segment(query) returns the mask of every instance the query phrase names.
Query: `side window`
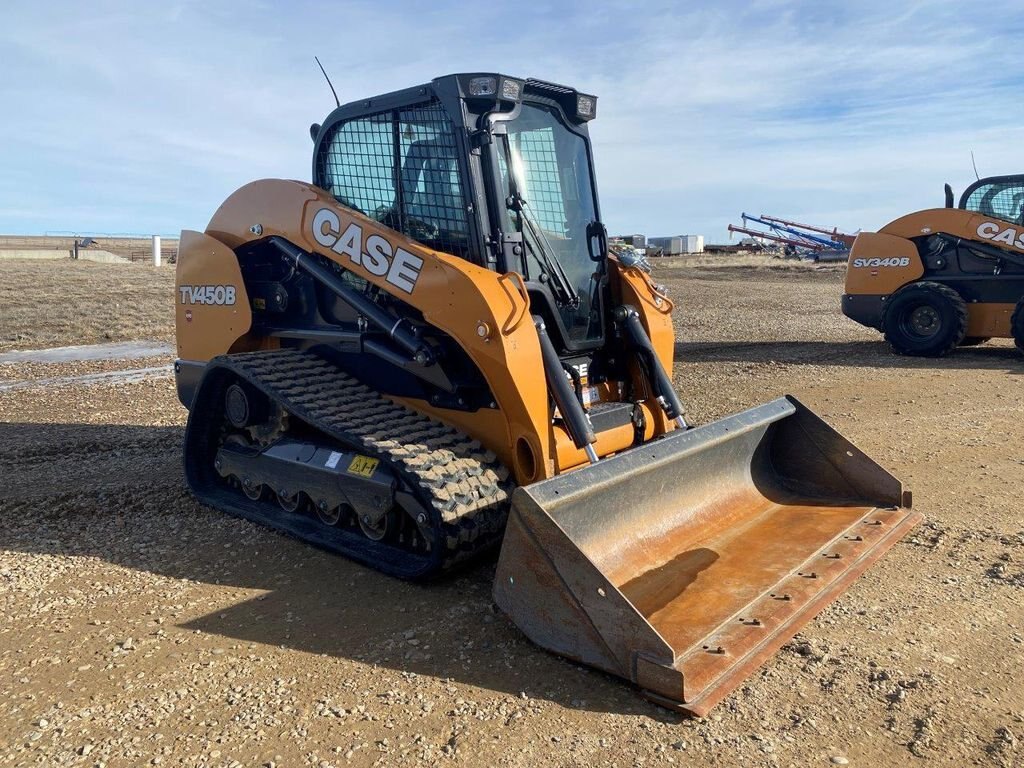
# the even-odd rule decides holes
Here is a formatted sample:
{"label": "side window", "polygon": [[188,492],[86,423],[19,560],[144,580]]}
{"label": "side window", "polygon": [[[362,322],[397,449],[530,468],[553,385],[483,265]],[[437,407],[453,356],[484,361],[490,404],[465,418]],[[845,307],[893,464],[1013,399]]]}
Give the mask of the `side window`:
{"label": "side window", "polygon": [[440,250],[466,257],[468,246],[468,228],[464,197],[460,181],[457,146],[451,124],[443,110],[437,104],[399,111],[399,146],[401,161],[401,196],[404,219],[404,231],[411,236]]}
{"label": "side window", "polygon": [[341,202],[433,248],[469,259],[469,231],[454,131],[447,115],[438,104],[429,104],[350,120],[334,128],[328,139],[321,145],[316,182]]}
{"label": "side window", "polygon": [[348,121],[336,128],[329,141],[321,151],[320,162],[321,178],[318,182],[343,204],[382,222],[395,203],[393,125],[391,112]]}
{"label": "side window", "polygon": [[1018,224],[1024,224],[1024,179],[1011,181],[1002,181],[983,184],[971,192],[964,205],[964,209]]}

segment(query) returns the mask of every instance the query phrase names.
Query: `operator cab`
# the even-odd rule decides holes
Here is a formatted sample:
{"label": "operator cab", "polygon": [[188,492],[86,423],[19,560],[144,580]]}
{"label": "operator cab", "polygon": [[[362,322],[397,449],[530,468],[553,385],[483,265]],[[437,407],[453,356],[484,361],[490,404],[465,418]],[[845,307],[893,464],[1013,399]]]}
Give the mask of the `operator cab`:
{"label": "operator cab", "polygon": [[338,107],[321,126],[310,127],[314,138],[313,181],[343,204],[435,249],[499,272],[516,271],[524,277],[534,313],[543,317],[553,338],[565,354],[584,353],[602,346],[605,335],[605,274],[606,234],[600,218],[587,123],[596,116],[596,97],[553,83],[484,73],[447,75],[423,85]]}
{"label": "operator cab", "polygon": [[1019,225],[1024,225],[1024,175],[1019,174],[984,178],[977,181],[965,190],[959,202],[959,208]]}

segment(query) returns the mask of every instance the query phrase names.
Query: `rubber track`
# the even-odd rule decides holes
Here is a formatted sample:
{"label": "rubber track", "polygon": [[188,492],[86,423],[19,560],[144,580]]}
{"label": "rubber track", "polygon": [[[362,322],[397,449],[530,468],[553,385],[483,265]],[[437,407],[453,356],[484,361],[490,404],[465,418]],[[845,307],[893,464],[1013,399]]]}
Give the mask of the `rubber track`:
{"label": "rubber track", "polygon": [[401,405],[392,402],[311,352],[287,350],[234,354],[211,360],[211,366],[228,369],[260,390],[300,420],[335,439],[348,449],[380,459],[413,488],[421,503],[431,506],[440,517],[444,551],[439,565],[443,570],[466,561],[499,541],[507,519],[512,484],[507,469],[500,464],[495,455],[464,434]]}

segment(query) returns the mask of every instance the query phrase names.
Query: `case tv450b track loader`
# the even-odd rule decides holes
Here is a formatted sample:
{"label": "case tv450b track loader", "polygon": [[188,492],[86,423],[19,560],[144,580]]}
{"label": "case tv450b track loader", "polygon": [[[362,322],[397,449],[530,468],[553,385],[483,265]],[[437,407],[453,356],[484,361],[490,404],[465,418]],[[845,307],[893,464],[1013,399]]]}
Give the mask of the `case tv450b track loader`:
{"label": "case tv450b track loader", "polygon": [[547,649],[622,676],[666,706],[705,713],[906,532],[916,519],[901,484],[791,397],[786,397],[700,428],[688,429],[670,378],[673,354],[672,301],[644,272],[609,255],[599,211],[587,124],[595,117],[596,98],[553,83],[488,74],[462,74],[339,107],[313,129],[313,183],[265,179],[242,187],[223,203],[204,232],[183,232],[177,268],[178,389],[190,415],[185,438],[186,479],[200,500],[400,577],[423,580],[501,544],[494,600],[530,638]]}
{"label": "case tv450b track loader", "polygon": [[882,331],[896,353],[919,356],[943,356],[959,346],[973,346],[995,337],[1012,338],[1024,352],[1024,175],[985,177],[967,188],[954,208],[952,189],[946,184],[946,207],[911,213],[888,224],[876,233],[860,233],[854,243],[850,256],[842,305],[844,314],[864,325]]}

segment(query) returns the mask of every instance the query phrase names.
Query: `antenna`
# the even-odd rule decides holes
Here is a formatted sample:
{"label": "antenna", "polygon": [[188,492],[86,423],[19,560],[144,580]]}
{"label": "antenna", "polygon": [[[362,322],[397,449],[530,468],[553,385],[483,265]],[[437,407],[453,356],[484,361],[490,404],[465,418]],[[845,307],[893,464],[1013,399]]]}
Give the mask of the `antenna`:
{"label": "antenna", "polygon": [[325,78],[334,96],[336,102],[336,106],[340,107],[340,101],[335,90],[333,85],[323,66],[319,60],[315,55],[314,58]]}
{"label": "antenna", "polygon": [[977,169],[974,154],[972,149],[970,153],[971,154],[972,164],[976,177],[976,179],[980,181],[980,176]]}

